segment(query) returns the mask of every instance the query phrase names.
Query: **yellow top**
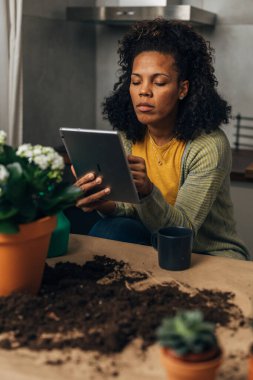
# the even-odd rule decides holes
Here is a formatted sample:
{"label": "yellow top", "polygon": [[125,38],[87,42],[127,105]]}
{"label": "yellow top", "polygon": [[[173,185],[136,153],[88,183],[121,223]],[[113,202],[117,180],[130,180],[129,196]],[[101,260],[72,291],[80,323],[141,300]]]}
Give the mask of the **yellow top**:
{"label": "yellow top", "polygon": [[157,145],[148,132],[143,141],[135,143],[132,148],[132,154],[144,158],[146,165],[148,177],[155,186],[159,188],[164,197],[169,204],[174,205],[177,195],[179,186],[181,169],[181,162],[186,143],[178,140],[174,138],[167,143],[161,146]]}

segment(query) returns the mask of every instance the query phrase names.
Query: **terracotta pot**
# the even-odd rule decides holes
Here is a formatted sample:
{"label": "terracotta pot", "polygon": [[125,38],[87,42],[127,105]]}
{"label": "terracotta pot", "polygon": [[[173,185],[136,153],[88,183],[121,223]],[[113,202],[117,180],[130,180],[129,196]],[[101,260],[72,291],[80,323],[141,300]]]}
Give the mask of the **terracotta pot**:
{"label": "terracotta pot", "polygon": [[214,357],[212,353],[212,359],[204,360],[200,358],[200,362],[194,361],[187,361],[170,354],[170,350],[164,349],[166,348],[161,348],[161,360],[166,370],[169,380],[215,380],[216,372],[222,361],[222,356],[221,352]]}
{"label": "terracotta pot", "polygon": [[7,296],[14,292],[23,292],[32,294],[36,294],[40,287],[49,245],[51,235],[56,226],[56,217],[53,216],[43,218],[31,223],[20,225],[20,231],[16,234],[0,234],[0,296]]}
{"label": "terracotta pot", "polygon": [[248,360],[248,380],[253,380],[253,355],[251,352]]}

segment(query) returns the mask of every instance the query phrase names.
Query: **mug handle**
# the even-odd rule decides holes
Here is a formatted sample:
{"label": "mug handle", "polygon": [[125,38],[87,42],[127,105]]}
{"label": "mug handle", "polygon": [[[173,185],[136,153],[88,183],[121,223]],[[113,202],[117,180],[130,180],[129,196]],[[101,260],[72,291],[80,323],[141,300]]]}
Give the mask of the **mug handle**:
{"label": "mug handle", "polygon": [[151,243],[153,247],[153,248],[157,249],[158,244],[157,242],[158,238],[158,234],[157,233],[153,233],[151,236]]}

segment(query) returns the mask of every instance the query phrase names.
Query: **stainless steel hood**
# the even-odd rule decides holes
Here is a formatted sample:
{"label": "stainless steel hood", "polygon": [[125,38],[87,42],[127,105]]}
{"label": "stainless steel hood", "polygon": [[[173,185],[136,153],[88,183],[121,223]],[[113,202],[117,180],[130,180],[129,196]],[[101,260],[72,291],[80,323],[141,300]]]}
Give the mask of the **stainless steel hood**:
{"label": "stainless steel hood", "polygon": [[134,6],[130,7],[120,6],[82,7],[67,7],[66,14],[67,19],[73,21],[92,22],[112,24],[127,24],[141,20],[150,20],[159,17],[161,17],[172,20],[174,19],[184,21],[194,25],[202,25],[211,26],[215,24],[216,16],[214,13],[195,7],[188,5],[169,5],[165,6]]}

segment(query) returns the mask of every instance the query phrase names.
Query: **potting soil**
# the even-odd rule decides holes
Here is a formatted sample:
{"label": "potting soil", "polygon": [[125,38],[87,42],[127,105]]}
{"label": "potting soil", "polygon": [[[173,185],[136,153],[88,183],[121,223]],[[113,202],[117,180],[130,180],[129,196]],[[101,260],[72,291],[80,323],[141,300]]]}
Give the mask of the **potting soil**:
{"label": "potting soil", "polygon": [[202,310],[207,320],[221,326],[227,326],[233,328],[244,324],[244,318],[241,311],[233,302],[233,293],[205,289],[189,291],[176,283],[156,284],[137,291],[139,285],[149,281],[148,273],[134,272],[122,261],[117,261],[104,256],[96,256],[93,261],[89,261],[82,266],[72,263],[59,263],[53,268],[46,265],[42,286],[38,296],[25,295],[17,293],[10,296],[0,298],[0,347],[7,349],[26,347],[32,350],[50,350],[55,348],[60,349],[67,347],[79,348],[83,350],[93,350],[103,353],[120,352],[132,341],[136,338],[142,339],[144,349],[156,342],[156,330],[164,317],[174,315],[178,310],[193,309],[197,308]]}

